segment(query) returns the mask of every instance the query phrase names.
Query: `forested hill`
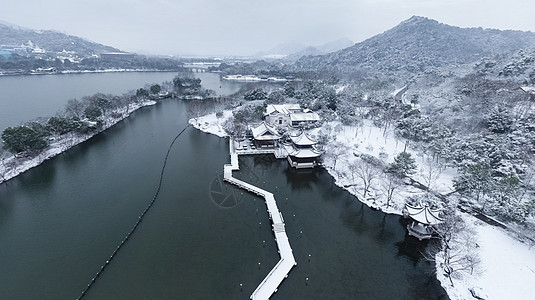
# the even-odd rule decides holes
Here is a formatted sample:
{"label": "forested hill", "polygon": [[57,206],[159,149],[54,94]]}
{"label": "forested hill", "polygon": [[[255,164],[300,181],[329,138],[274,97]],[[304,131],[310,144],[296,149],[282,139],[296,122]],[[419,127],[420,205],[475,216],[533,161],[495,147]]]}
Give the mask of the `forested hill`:
{"label": "forested hill", "polygon": [[326,55],[304,57],[296,62],[296,67],[303,69],[322,69],[343,71],[347,69],[355,69],[374,70],[389,73],[402,71],[419,72],[431,68],[460,65],[478,61],[485,57],[535,46],[535,33],[519,31],[473,28],[460,28],[440,23],[434,20],[423,17],[414,16],[391,29],[348,48]]}
{"label": "forested hill", "polygon": [[19,46],[23,44],[27,45],[29,41],[41,48],[50,52],[72,51],[84,56],[106,52],[117,52],[121,50],[112,47],[89,41],[79,37],[68,35],[57,31],[49,30],[38,30],[24,29],[20,27],[0,23],[0,45],[8,45]]}

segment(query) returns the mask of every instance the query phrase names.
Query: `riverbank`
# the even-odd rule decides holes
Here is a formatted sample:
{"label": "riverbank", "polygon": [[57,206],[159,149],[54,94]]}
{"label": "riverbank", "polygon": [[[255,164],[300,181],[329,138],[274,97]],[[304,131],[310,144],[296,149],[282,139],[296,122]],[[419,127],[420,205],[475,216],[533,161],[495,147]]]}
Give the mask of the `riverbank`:
{"label": "riverbank", "polygon": [[28,170],[37,166],[49,159],[68,150],[69,149],[87,140],[111,127],[121,121],[130,116],[130,114],[143,107],[154,105],[158,102],[151,100],[145,100],[138,103],[133,103],[127,107],[126,111],[122,109],[118,109],[115,115],[121,116],[117,118],[106,118],[103,123],[102,127],[97,131],[83,135],[75,134],[68,134],[58,137],[42,152],[38,155],[30,158],[18,158],[11,154],[5,153],[6,156],[2,157],[0,163],[0,184],[5,182]]}
{"label": "riverbank", "polygon": [[37,75],[52,75],[75,74],[81,74],[104,73],[110,73],[133,72],[176,72],[179,70],[169,70],[147,69],[120,69],[89,70],[66,70],[54,72],[32,72],[18,71],[6,73],[5,71],[0,71],[0,76],[16,76]]}
{"label": "riverbank", "polygon": [[[437,278],[452,300],[475,299],[473,295],[480,296],[484,299],[531,299],[535,293],[535,286],[531,283],[535,282],[535,249],[534,245],[524,243],[511,236],[511,232],[483,223],[471,215],[460,213],[468,226],[474,230],[475,234],[474,242],[479,256],[481,273],[465,274],[453,277],[453,287],[442,271],[438,259],[436,264]],[[313,134],[328,133],[335,138],[326,147],[322,166],[332,175],[335,184],[355,195],[362,203],[385,213],[401,215],[407,197],[425,194],[423,191],[410,185],[400,185],[388,205],[381,182],[370,188],[367,197],[363,197],[363,187],[358,178],[353,178],[350,168],[350,162],[356,160],[359,154],[368,154],[377,157],[383,157],[386,162],[391,162],[397,153],[404,150],[404,142],[397,139],[391,130],[384,131],[376,127],[370,122],[366,122],[360,127],[344,126],[338,122],[331,122],[313,131]],[[437,169],[426,156],[408,148],[408,151],[416,158],[419,172],[412,177],[419,181],[424,179],[425,173],[432,174],[434,169],[433,181],[428,183],[432,189],[441,193],[452,192],[452,180],[455,175],[455,169]],[[189,121],[193,126],[202,131],[222,137],[227,136],[221,125],[232,115],[232,111],[225,111],[222,118],[217,118],[215,113]]]}

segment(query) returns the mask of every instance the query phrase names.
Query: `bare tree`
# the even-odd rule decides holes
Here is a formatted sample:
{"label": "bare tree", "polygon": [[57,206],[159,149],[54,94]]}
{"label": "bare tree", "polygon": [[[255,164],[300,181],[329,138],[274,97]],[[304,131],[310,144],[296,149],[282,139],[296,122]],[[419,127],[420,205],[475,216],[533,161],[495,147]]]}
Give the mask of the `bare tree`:
{"label": "bare tree", "polygon": [[2,166],[2,167],[0,170],[0,182],[2,182],[6,180],[6,177],[5,177],[9,169],[8,165],[6,161],[8,156],[9,156],[9,152],[5,151],[2,149],[0,149],[0,162]]}
{"label": "bare tree", "polygon": [[247,126],[243,123],[237,120],[233,116],[224,121],[222,125],[222,126],[226,133],[230,136],[234,138],[239,138],[244,137],[247,129]]}
{"label": "bare tree", "polygon": [[367,195],[372,184],[381,174],[381,170],[375,166],[367,162],[360,160],[354,167],[355,174],[358,178],[362,180],[363,186],[363,196],[365,199]]}
{"label": "bare tree", "polygon": [[190,100],[187,105],[187,113],[188,117],[194,119],[197,124],[198,126],[199,124],[198,118],[204,114],[206,113],[206,109],[202,102],[202,100]]}
{"label": "bare tree", "polygon": [[336,171],[336,165],[339,158],[343,156],[346,152],[345,146],[342,145],[344,144],[336,143],[332,148],[331,146],[326,154],[329,157],[333,160],[333,170]]}
{"label": "bare tree", "polygon": [[443,169],[435,163],[433,159],[428,157],[429,158],[423,159],[424,161],[420,169],[420,175],[422,176],[427,192],[429,193],[432,187],[433,187],[443,171]]}
{"label": "bare tree", "polygon": [[478,247],[475,230],[467,226],[461,217],[455,214],[455,209],[451,208],[444,218],[444,222],[434,227],[434,232],[438,237],[438,241],[429,245],[424,253],[424,257],[431,261],[438,262],[438,266],[437,273],[440,269],[449,280],[452,286],[454,286],[453,277],[463,273],[476,274],[480,274],[480,259],[476,248]]}
{"label": "bare tree", "polygon": [[76,99],[69,99],[65,107],[65,113],[69,116],[75,117],[77,118],[81,118],[84,110],[86,106],[83,102]]}
{"label": "bare tree", "polygon": [[389,207],[393,197],[395,190],[399,188],[402,184],[402,182],[400,178],[391,174],[387,173],[386,173],[382,181],[381,185],[385,194],[386,198],[386,206]]}

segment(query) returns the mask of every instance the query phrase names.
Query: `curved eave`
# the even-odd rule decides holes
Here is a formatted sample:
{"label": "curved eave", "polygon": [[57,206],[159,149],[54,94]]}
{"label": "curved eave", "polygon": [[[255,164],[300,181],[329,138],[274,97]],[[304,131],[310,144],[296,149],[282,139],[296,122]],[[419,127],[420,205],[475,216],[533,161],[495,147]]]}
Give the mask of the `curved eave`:
{"label": "curved eave", "polygon": [[406,208],[409,215],[413,220],[426,225],[434,225],[442,223],[443,219],[438,216],[439,210],[432,210],[427,206],[412,206],[406,203]]}

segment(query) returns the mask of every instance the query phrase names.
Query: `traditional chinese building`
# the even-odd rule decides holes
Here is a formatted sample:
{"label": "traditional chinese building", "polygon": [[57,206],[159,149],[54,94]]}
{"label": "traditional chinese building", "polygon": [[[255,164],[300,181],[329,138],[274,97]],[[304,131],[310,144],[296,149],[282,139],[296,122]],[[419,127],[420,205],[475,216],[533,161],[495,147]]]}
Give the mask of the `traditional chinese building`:
{"label": "traditional chinese building", "polygon": [[317,141],[313,140],[306,133],[302,132],[300,135],[294,136],[290,136],[291,143],[285,145],[286,150],[288,154],[287,158],[290,165],[291,166],[298,169],[303,168],[311,168],[315,167],[318,163],[319,158],[323,152],[316,148]]}
{"label": "traditional chinese building", "polygon": [[423,205],[413,206],[405,203],[405,208],[404,215],[411,218],[412,220],[407,226],[408,231],[409,235],[413,236],[419,239],[419,240],[431,238],[433,231],[432,227],[439,224],[444,221],[439,217],[439,210],[433,210],[427,205]]}
{"label": "traditional chinese building", "polygon": [[263,121],[261,124],[255,127],[251,128],[251,132],[254,140],[254,144],[256,148],[274,148],[279,146],[279,142],[282,136],[280,135],[274,127],[270,126]]}
{"label": "traditional chinese building", "polygon": [[274,104],[271,104],[266,107],[266,111],[264,115],[265,120],[269,125],[274,126],[293,126],[297,126],[305,124],[311,124],[316,122],[320,119],[318,114],[310,111],[311,110],[302,109],[299,104],[282,104],[278,105]]}

